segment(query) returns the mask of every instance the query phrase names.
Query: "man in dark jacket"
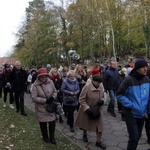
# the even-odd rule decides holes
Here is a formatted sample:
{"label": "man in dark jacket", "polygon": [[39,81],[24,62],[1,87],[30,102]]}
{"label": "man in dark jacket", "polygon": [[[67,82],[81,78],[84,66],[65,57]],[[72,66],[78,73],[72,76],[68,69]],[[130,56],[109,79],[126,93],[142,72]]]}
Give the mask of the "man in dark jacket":
{"label": "man in dark jacket", "polygon": [[150,87],[149,78],[146,76],[147,72],[147,63],[144,59],[140,58],[135,61],[135,65],[133,69],[129,75],[122,81],[117,92],[117,100],[122,104],[123,108],[124,116],[126,124],[129,137],[127,148],[127,150],[136,150],[137,148],[138,142],[141,136],[142,131],[144,123],[145,113],[146,115],[147,105],[149,101],[150,103]]}
{"label": "man in dark jacket", "polygon": [[11,83],[14,93],[15,100],[16,106],[16,112],[19,112],[20,110],[21,114],[21,115],[26,116],[28,115],[25,113],[24,106],[24,94],[27,82],[27,75],[26,71],[22,69],[20,61],[16,61],[14,64],[14,67],[11,73],[10,72],[9,81]]}
{"label": "man in dark jacket", "polygon": [[119,84],[119,80],[120,78],[118,70],[116,68],[116,63],[115,61],[111,61],[109,69],[108,68],[104,75],[104,86],[105,90],[109,92],[110,100],[107,111],[114,117],[116,117],[115,111],[114,106],[115,108],[115,102],[116,92],[118,88]]}

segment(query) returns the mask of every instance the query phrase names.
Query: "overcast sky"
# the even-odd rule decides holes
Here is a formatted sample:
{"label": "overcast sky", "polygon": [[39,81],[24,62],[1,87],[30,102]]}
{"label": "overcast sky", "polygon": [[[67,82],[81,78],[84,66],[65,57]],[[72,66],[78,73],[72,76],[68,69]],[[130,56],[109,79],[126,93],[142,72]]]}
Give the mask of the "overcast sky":
{"label": "overcast sky", "polygon": [[[1,0],[0,3],[0,57],[8,56],[16,42],[15,37],[15,32],[16,34],[18,30],[20,25],[21,25],[24,20],[25,13],[25,9],[29,6],[28,3],[30,1],[34,1],[32,0]],[[48,0],[54,2],[58,4],[59,1],[60,3],[60,0]]]}
{"label": "overcast sky", "polygon": [[1,0],[0,5],[0,39],[0,57],[6,56],[11,52],[13,44],[14,46],[15,44],[15,35],[14,35],[17,31],[19,26],[24,19],[23,18],[25,14],[25,8],[28,7],[28,2],[33,0]]}

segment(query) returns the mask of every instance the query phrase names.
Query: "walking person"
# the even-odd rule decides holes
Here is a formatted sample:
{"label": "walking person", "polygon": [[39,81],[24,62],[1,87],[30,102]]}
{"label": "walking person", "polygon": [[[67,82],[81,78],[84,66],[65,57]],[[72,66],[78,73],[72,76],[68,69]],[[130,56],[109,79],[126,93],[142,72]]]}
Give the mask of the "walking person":
{"label": "walking person", "polygon": [[[145,128],[147,139],[147,143],[150,144],[150,102],[148,102],[147,111],[147,113],[145,115]],[[149,78],[149,82],[150,80],[150,66],[148,66],[147,75]],[[149,148],[149,150],[150,150],[150,149]]]}
{"label": "walking person", "polygon": [[[62,81],[63,81],[59,72],[56,68],[52,68],[54,69],[51,69],[50,74],[49,72],[50,78],[53,82],[57,91],[57,101],[62,105],[63,94],[60,89],[61,87]],[[59,117],[59,123],[63,123],[63,120],[61,114]]]}
{"label": "walking person", "polygon": [[32,78],[35,73],[36,75],[36,70],[32,69],[30,72],[30,73],[27,78],[27,84],[28,82],[27,89],[27,93],[30,94],[31,94],[32,86]]}
{"label": "walking person", "polygon": [[8,93],[9,95],[10,108],[14,109],[13,102],[14,102],[13,91],[11,85],[8,80],[9,80],[8,77],[9,79],[10,72],[11,72],[9,67],[11,66],[9,64],[5,64],[4,66],[4,70],[2,76],[3,87],[4,93],[4,103],[3,107],[6,107],[6,104]]}
{"label": "walking person", "polygon": [[[42,135],[43,141],[47,143],[50,142],[53,144],[57,144],[55,138],[54,133],[55,135],[55,128],[56,122],[55,124],[56,118],[56,114],[55,112],[51,113],[46,110],[46,106],[47,104],[51,104],[56,98],[57,94],[57,91],[52,80],[49,78],[49,74],[47,72],[46,68],[40,68],[38,71],[37,79],[35,81],[33,85],[32,91],[31,92],[31,96],[33,100],[35,103],[35,113],[36,117],[39,122],[40,127]],[[47,128],[48,125],[48,130]]]}
{"label": "walking person", "polygon": [[0,68],[0,98],[2,98],[2,94],[3,86],[3,80],[2,82],[3,78],[2,80],[3,73],[3,69],[1,68]]}
{"label": "walking person", "polygon": [[64,79],[61,86],[61,90],[63,94],[63,105],[65,105],[65,108],[67,112],[67,123],[70,127],[70,131],[73,132],[74,132],[74,112],[78,104],[78,101],[77,96],[80,91],[79,84],[75,76],[76,76],[76,72],[75,74],[74,70],[71,70],[67,72],[67,76],[66,79]]}
{"label": "walking person", "polygon": [[[106,145],[103,143],[101,138],[102,136],[102,132],[104,127],[103,122],[103,113],[104,95],[104,88],[102,83],[103,79],[102,76],[98,75],[94,75],[96,76],[93,76],[91,82],[85,85],[82,90],[79,98],[80,106],[80,107],[75,120],[75,126],[77,126],[83,130],[83,140],[84,142],[88,142],[87,131],[96,132],[97,139],[96,144],[96,146],[102,148],[102,149],[106,149]],[[101,115],[97,119],[93,119],[89,118],[89,115],[92,113],[90,109],[91,106],[96,106],[94,105],[98,105],[99,108],[98,108]]]}
{"label": "walking person", "polygon": [[14,64],[14,66],[11,72],[10,73],[9,77],[9,81],[12,87],[12,89],[14,93],[15,102],[16,106],[16,112],[19,112],[17,113],[21,112],[21,115],[26,116],[27,116],[27,114],[24,109],[24,96],[27,80],[27,74],[25,70],[21,67],[21,63],[20,61],[16,61]]}
{"label": "walking person", "polygon": [[107,69],[104,75],[104,86],[105,90],[109,92],[110,101],[108,106],[107,111],[114,117],[116,117],[115,108],[115,104],[116,92],[118,88],[119,84],[119,80],[120,78],[118,70],[116,69],[117,65],[116,67],[116,63],[115,61],[111,61],[109,69]]}
{"label": "walking person", "polygon": [[147,108],[147,105],[150,100],[150,87],[149,78],[145,75],[147,75],[147,63],[144,59],[140,58],[138,58],[135,62],[134,68],[133,69],[130,73],[121,83],[117,92],[117,100],[122,104],[124,116],[127,128],[128,134],[129,134],[129,138],[127,146],[127,150],[136,150],[137,148],[139,139],[140,139],[144,123],[144,120]]}

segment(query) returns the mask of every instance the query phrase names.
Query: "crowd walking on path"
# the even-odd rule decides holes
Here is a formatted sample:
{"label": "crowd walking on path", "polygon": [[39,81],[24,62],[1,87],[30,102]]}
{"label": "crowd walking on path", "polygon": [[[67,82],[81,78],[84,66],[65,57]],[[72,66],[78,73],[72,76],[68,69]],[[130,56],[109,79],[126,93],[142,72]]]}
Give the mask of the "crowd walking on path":
{"label": "crowd walking on path", "polygon": [[[122,117],[120,121],[126,125],[128,140],[126,147],[127,150],[137,150],[139,141],[142,135],[143,127],[145,127],[146,136],[147,140],[145,142],[150,143],[150,90],[150,84],[148,64],[143,58],[137,58],[133,66],[125,65],[120,68],[117,68],[117,63],[113,59],[105,66],[102,64],[97,64],[93,67],[89,68],[80,64],[71,63],[70,67],[64,67],[56,68],[48,64],[44,67],[32,68],[29,70],[22,66],[20,61],[16,61],[11,69],[11,64],[4,64],[4,66],[0,73],[0,79],[1,87],[0,94],[1,98],[4,91],[3,102],[4,100],[3,108],[7,107],[7,96],[9,92],[9,105],[11,109],[16,109],[16,112],[21,114],[23,116],[27,116],[24,106],[26,100],[24,97],[25,92],[30,95],[31,98],[34,103],[35,112],[39,125],[43,141],[47,143],[57,144],[57,140],[55,137],[56,122],[59,121],[60,126],[66,123],[68,125],[70,133],[75,133],[77,128],[82,132],[82,137],[83,143],[88,143],[90,139],[87,132],[94,132],[96,135],[95,144],[95,148],[107,149],[108,146],[107,139],[103,140],[105,136],[105,123],[106,119],[105,117],[106,113],[113,119],[117,118],[119,114]],[[107,111],[104,113],[104,106],[108,103]],[[130,72],[127,70],[131,67]],[[116,108],[118,108],[118,113]]]}

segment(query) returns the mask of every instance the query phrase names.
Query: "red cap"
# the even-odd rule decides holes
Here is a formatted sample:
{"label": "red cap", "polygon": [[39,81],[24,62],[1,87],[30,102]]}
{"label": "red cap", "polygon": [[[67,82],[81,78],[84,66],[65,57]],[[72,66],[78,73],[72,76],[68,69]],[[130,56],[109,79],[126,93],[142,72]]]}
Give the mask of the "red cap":
{"label": "red cap", "polygon": [[36,77],[45,76],[49,76],[49,74],[47,72],[46,68],[40,68],[38,71],[38,76]]}
{"label": "red cap", "polygon": [[100,74],[99,69],[95,68],[94,69],[93,68],[91,73],[93,76],[96,75]]}

